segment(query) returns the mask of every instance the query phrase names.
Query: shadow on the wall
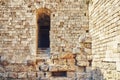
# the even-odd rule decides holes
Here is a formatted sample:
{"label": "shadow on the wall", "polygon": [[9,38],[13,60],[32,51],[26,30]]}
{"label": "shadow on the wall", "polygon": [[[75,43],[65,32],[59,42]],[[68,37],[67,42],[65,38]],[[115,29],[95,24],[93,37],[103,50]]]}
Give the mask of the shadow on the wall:
{"label": "shadow on the wall", "polygon": [[101,68],[96,67],[98,68],[95,68],[95,69],[91,71],[91,78],[90,76],[89,80],[105,80],[103,75],[100,69]]}

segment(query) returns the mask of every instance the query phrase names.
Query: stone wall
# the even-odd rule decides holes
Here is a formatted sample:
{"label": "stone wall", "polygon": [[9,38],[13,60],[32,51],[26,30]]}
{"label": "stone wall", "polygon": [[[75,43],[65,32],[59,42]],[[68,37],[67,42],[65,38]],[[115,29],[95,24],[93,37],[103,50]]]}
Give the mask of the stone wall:
{"label": "stone wall", "polygon": [[92,65],[93,69],[93,78],[96,80],[104,80],[102,79],[109,80],[120,80],[120,62],[120,54],[119,50],[120,38],[120,1],[118,0],[92,0],[92,1],[89,6],[89,20],[90,32],[92,36],[92,49],[93,61]]}
{"label": "stone wall", "polygon": [[[0,0],[0,79],[13,80],[15,79],[20,80],[59,80],[57,79],[62,80],[89,79],[91,77],[90,73],[90,69],[89,60],[91,60],[92,56],[91,55],[91,36],[90,38],[88,27],[89,27],[88,12],[88,2],[85,0]],[[46,56],[43,60],[41,56],[38,56],[37,51],[37,39],[37,30],[36,11],[42,8],[46,8],[50,10],[51,12],[51,16],[50,14],[51,19],[50,42],[50,51],[51,55],[46,60]],[[63,77],[55,78],[51,76],[51,71],[67,71],[67,77]]]}
{"label": "stone wall", "polygon": [[26,63],[27,60],[31,58],[32,59],[35,53],[35,44],[36,26],[35,11],[35,7],[30,7],[30,3],[33,3],[28,1],[24,2],[23,0],[16,1],[18,0],[1,0],[0,3],[0,39],[0,45],[1,43],[0,50],[1,60],[6,60],[11,63]]}
{"label": "stone wall", "polygon": [[[58,0],[54,1],[48,0],[49,1],[33,0],[28,1],[18,0],[20,1],[15,0],[11,1],[7,0],[1,0],[1,8],[0,6],[1,14],[0,12],[1,20],[0,32],[1,42],[0,40],[1,46],[1,50],[0,48],[1,55],[1,59],[6,59],[12,63],[16,62],[19,63],[24,62],[26,61],[26,57],[29,59],[31,59],[31,54],[32,56],[36,55],[36,39],[37,35],[36,33],[37,29],[36,18],[36,10],[40,8],[44,8],[45,7],[51,10],[51,24],[50,39],[50,43],[51,53],[55,53],[68,52],[76,53],[79,52],[80,45],[79,42],[80,37],[82,37],[84,38],[88,30],[88,6],[86,1],[85,0],[73,1],[75,0],[68,1],[64,1]],[[25,58],[25,60],[23,59],[19,60],[19,58]]]}

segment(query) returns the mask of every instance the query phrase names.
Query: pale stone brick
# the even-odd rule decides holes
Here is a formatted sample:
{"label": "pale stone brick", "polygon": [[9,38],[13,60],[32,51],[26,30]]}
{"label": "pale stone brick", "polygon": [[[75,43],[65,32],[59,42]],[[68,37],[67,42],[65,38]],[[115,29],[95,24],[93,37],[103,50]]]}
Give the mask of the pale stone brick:
{"label": "pale stone brick", "polygon": [[9,72],[8,77],[16,79],[17,77],[18,79],[18,74],[15,72]]}
{"label": "pale stone brick", "polygon": [[[103,76],[104,78],[100,77],[102,78],[99,78],[103,80],[105,78],[106,80],[117,80],[117,77],[115,75],[119,74],[115,71],[117,71],[117,68],[118,64],[115,64],[119,62],[119,58],[118,60],[119,54],[119,44],[118,46],[119,42],[119,30],[118,27],[120,26],[115,23],[119,23],[120,20],[119,19],[118,13],[120,10],[120,8],[116,5],[120,3],[120,1],[118,0],[114,1],[114,0],[105,1],[99,0],[93,0],[89,7],[89,25],[90,31],[92,38],[92,54],[95,54],[92,56],[93,60],[93,65],[92,67],[94,68],[99,67],[100,71],[101,69],[103,73]],[[98,79],[99,76],[94,76],[94,78],[95,80]]]}
{"label": "pale stone brick", "polygon": [[22,79],[27,78],[27,72],[22,72],[18,73],[18,78],[24,78]]}

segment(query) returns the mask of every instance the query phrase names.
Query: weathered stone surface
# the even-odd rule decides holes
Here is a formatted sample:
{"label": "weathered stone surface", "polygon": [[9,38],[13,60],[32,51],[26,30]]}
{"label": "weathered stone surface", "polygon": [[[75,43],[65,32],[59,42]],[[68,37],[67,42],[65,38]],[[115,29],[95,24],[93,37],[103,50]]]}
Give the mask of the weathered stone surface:
{"label": "weathered stone surface", "polygon": [[78,64],[76,65],[81,66],[89,66],[89,65],[88,61],[84,60],[82,60],[76,63]]}
{"label": "weathered stone surface", "polygon": [[117,61],[116,64],[116,66],[115,66],[118,72],[119,70],[120,72],[120,61]]}
{"label": "weathered stone surface", "polygon": [[40,66],[40,70],[43,71],[48,71],[49,67],[49,65],[47,64],[43,64]]}
{"label": "weathered stone surface", "polygon": [[52,73],[50,72],[46,72],[46,73],[45,77],[49,79],[51,76],[52,78]]}
{"label": "weathered stone surface", "polygon": [[57,64],[62,65],[66,65],[67,63],[66,59],[59,59],[59,63]]}
{"label": "weathered stone surface", "polygon": [[36,61],[28,60],[27,61],[27,65],[30,66],[35,66],[36,63],[34,62]]}
{"label": "weathered stone surface", "polygon": [[119,80],[120,79],[119,75],[120,77],[120,72],[117,72],[116,75],[116,79]]}
{"label": "weathered stone surface", "polygon": [[71,78],[76,77],[75,74],[75,72],[67,72],[67,77]]}
{"label": "weathered stone surface", "polygon": [[53,59],[58,59],[58,54],[54,54],[50,57]]}
{"label": "weathered stone surface", "polygon": [[[120,2],[119,0],[111,0],[107,1],[97,0],[99,1],[93,0],[89,7],[89,23],[90,31],[92,38],[92,51],[93,57],[92,55],[93,60],[92,64],[93,62],[92,68],[94,68],[98,67],[99,69],[99,71],[95,73],[96,75],[93,79],[104,80],[104,79],[109,80],[118,80],[118,76],[114,76],[120,73],[118,72],[117,74],[117,67],[116,63],[119,62],[118,58],[119,52],[118,47],[119,49],[120,35],[120,27],[119,22],[120,22],[119,18],[120,18],[119,14],[120,10],[120,6],[119,8],[118,5]],[[102,74],[101,76],[97,74],[99,74],[100,71]],[[109,4],[111,5],[108,5]]]}
{"label": "weathered stone surface", "polygon": [[0,77],[3,77],[3,73],[0,73]]}
{"label": "weathered stone surface", "polygon": [[49,71],[54,72],[54,71],[58,71],[58,67],[55,65],[50,65],[49,67]]}
{"label": "weathered stone surface", "polygon": [[19,64],[15,64],[7,66],[5,68],[6,71],[12,71],[13,73],[13,71],[17,72],[21,72],[28,71],[27,68],[29,69],[29,67],[21,64],[17,65]]}
{"label": "weathered stone surface", "polygon": [[5,72],[4,68],[0,66],[0,72],[3,73]]}
{"label": "weathered stone surface", "polygon": [[18,74],[15,72],[9,72],[8,75],[9,78],[17,79],[18,78]]}
{"label": "weathered stone surface", "polygon": [[77,55],[76,58],[77,61],[83,60],[87,60],[87,58],[86,54],[80,54],[82,55]]}
{"label": "weathered stone surface", "polygon": [[[48,79],[55,80],[75,80],[75,78],[74,77],[68,78],[69,77],[63,78],[50,78],[52,77],[49,72],[56,71],[72,71],[76,72],[76,67],[78,67],[78,65],[76,65],[76,58],[75,54],[84,52],[79,48],[85,48],[85,46],[81,46],[79,42],[79,37],[80,39],[82,35],[85,35],[84,39],[83,37],[84,42],[90,42],[90,35],[86,35],[89,34],[89,16],[88,5],[86,4],[86,0],[67,0],[69,1],[57,0],[54,1],[50,0],[31,0],[27,1],[21,0],[15,0],[11,1],[7,0],[1,0],[0,5],[1,3],[0,12],[0,45],[0,59],[1,63],[0,64],[5,68],[3,69],[0,68],[0,72],[10,73],[10,75],[4,77],[11,77],[5,80],[9,79],[11,80],[13,76],[14,78],[16,80],[38,80],[36,79],[45,80],[50,80]],[[48,50],[38,49],[38,36],[39,30],[42,25],[50,25],[49,37],[50,39],[50,47]],[[43,14],[46,14],[51,17],[49,22],[44,22],[43,21],[41,25],[37,25],[41,23],[39,23],[38,18],[42,18],[46,15]],[[42,64],[47,63],[47,66]],[[15,73],[18,73],[17,74],[16,78],[14,75],[16,75]],[[1,61],[6,60],[3,62]]]}
{"label": "weathered stone surface", "polygon": [[27,78],[27,72],[19,72],[18,74],[18,78],[24,78],[22,79]]}
{"label": "weathered stone surface", "polygon": [[69,70],[67,65],[58,65],[58,71],[65,71]]}
{"label": "weathered stone surface", "polygon": [[1,64],[1,65],[5,66],[9,65],[9,62],[6,60],[4,60],[0,62]]}
{"label": "weathered stone surface", "polygon": [[28,69],[25,70],[35,72],[38,70],[36,70],[36,66],[32,67],[34,66],[29,66],[25,67]]}
{"label": "weathered stone surface", "polygon": [[54,59],[53,62],[53,64],[59,64],[59,59]]}
{"label": "weathered stone surface", "polygon": [[78,80],[80,79],[81,80],[85,80],[83,79],[87,80],[86,77],[87,79],[87,74],[85,73],[77,73],[76,75],[78,78]]}
{"label": "weathered stone surface", "polygon": [[75,59],[67,59],[67,64],[70,65],[75,65]]}
{"label": "weathered stone surface", "polygon": [[60,54],[60,58],[65,59],[73,59],[75,57],[74,54],[70,53],[63,53],[65,54]]}
{"label": "weathered stone surface", "polygon": [[[35,80],[41,78],[41,79],[60,80],[90,80],[90,75],[93,71],[93,80],[119,80],[120,72],[119,66],[120,64],[120,55],[119,57],[120,49],[120,10],[119,3],[120,5],[120,0],[0,0],[0,79],[5,80],[20,80],[24,78],[30,80]],[[43,18],[47,14],[50,18],[50,27],[49,36],[50,46],[48,51],[43,49],[38,49],[38,36],[39,30],[42,25],[49,25],[49,22],[44,22],[40,25],[38,17]],[[54,78],[48,74],[52,71],[68,71],[75,72],[76,78],[72,77],[68,78],[69,77],[61,78]],[[93,70],[88,69],[83,67],[89,66],[88,60],[92,60],[93,61],[91,66]],[[43,65],[43,63],[47,63],[47,65]],[[39,66],[40,68],[40,73],[39,73]],[[51,78],[45,78],[49,76]],[[77,74],[77,72],[80,73],[81,74]],[[92,40],[92,45],[91,43]],[[26,76],[27,73],[27,78]]]}
{"label": "weathered stone surface", "polygon": [[44,77],[44,73],[42,71],[38,71],[40,72],[37,72],[37,77],[39,78]]}
{"label": "weathered stone surface", "polygon": [[29,71],[29,69],[28,71],[29,67],[25,65],[20,64],[18,65],[13,65],[15,66],[14,71],[23,72]]}
{"label": "weathered stone surface", "polygon": [[7,71],[11,71],[12,73],[15,66],[9,65],[10,66],[6,66],[5,69]]}
{"label": "weathered stone surface", "polygon": [[68,65],[68,67],[67,71],[75,71],[76,70],[76,66],[74,65]]}
{"label": "weathered stone surface", "polygon": [[28,72],[27,75],[28,78],[34,78],[32,79],[36,78],[36,72]]}

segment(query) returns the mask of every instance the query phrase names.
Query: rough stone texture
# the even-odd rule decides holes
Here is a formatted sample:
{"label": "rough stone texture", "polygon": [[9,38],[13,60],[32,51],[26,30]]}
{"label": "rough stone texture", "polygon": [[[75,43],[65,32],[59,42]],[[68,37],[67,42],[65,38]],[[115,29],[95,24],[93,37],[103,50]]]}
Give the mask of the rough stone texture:
{"label": "rough stone texture", "polygon": [[18,78],[22,78],[23,79],[27,78],[27,73],[25,72],[20,72],[22,73],[18,73]]}
{"label": "rough stone texture", "polygon": [[[120,0],[0,0],[0,80],[39,80],[120,80]],[[44,13],[50,16],[50,36],[49,34],[50,40],[50,52],[48,55],[46,50],[42,50],[38,49],[37,44],[38,35],[37,34],[38,28],[37,21],[39,17],[38,16],[45,17],[41,14]],[[59,71],[67,71],[67,77],[58,77],[56,78],[52,76],[52,72],[56,72]],[[92,45],[91,43],[92,40]]]}
{"label": "rough stone texture", "polygon": [[120,74],[119,70],[120,68],[120,54],[119,50],[120,36],[120,0],[92,0],[92,1],[89,6],[89,21],[90,31],[92,38],[92,51],[93,59],[92,66],[94,70],[95,73],[93,73],[94,77],[95,80],[105,80],[119,80],[120,77],[116,76]]}
{"label": "rough stone texture", "polygon": [[[120,0],[0,0],[0,80],[57,80],[120,80],[120,23]],[[39,27],[38,26],[37,21],[39,17],[45,17],[41,15],[44,13],[50,16],[50,36],[49,34],[50,40],[50,51],[39,49],[37,46],[38,35],[38,31]],[[57,71],[66,71],[68,76],[62,77],[53,77],[51,73]],[[92,40],[92,45],[91,43]]]}
{"label": "rough stone texture", "polygon": [[[89,16],[88,11],[88,4],[87,0],[0,0],[0,79],[21,80],[21,79],[30,80],[34,80],[38,79],[43,80],[73,80],[77,79],[77,75],[72,77],[72,74],[76,74],[78,67],[82,66],[87,66],[88,62],[88,60],[91,60],[91,38],[89,34],[89,24],[88,20]],[[50,54],[46,54],[46,50],[40,50],[37,46],[38,42],[37,44],[38,34],[37,36],[38,27],[36,23],[39,17],[43,17],[41,13],[44,13],[50,16],[50,36],[49,34],[50,40]],[[63,78],[64,77],[56,78],[52,77],[50,73],[54,71],[66,71],[67,73],[67,77]],[[82,59],[78,58],[81,54],[84,59]],[[78,71],[83,71],[84,69],[83,67]]]}
{"label": "rough stone texture", "polygon": [[18,78],[18,74],[15,72],[9,72],[8,75],[9,78],[17,79]]}

